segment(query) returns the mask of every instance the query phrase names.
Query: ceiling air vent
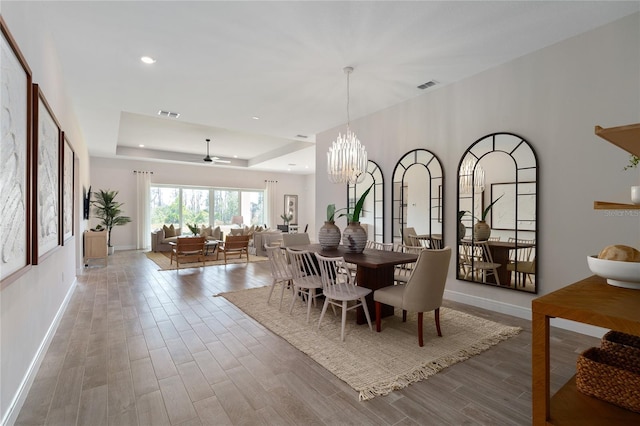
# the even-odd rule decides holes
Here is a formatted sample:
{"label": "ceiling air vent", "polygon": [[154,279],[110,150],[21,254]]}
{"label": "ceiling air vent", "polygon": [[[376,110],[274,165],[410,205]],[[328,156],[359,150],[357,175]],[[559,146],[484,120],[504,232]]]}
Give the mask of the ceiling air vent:
{"label": "ceiling air vent", "polygon": [[308,136],[299,134],[295,136],[298,138],[306,138],[304,139],[308,138]]}
{"label": "ceiling air vent", "polygon": [[437,84],[438,83],[434,80],[432,80],[430,81],[425,83],[418,86],[416,87],[423,90],[433,86]]}
{"label": "ceiling air vent", "polygon": [[180,113],[162,110],[160,110],[159,112],[158,110],[158,115],[169,118],[177,119],[180,115]]}

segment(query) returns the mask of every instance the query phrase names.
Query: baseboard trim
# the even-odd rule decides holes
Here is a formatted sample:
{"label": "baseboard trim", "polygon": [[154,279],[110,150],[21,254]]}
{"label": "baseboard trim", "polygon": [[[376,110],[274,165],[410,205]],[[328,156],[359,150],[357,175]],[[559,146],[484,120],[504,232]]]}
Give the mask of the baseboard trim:
{"label": "baseboard trim", "polygon": [[4,426],[13,425],[16,421],[19,413],[25,401],[48,349],[75,289],[77,285],[77,277],[74,277],[73,282],[68,291],[52,322],[31,363],[12,401],[7,410],[6,414],[2,420],[1,425]]}
{"label": "baseboard trim", "polygon": [[[475,296],[453,291],[445,290],[445,298],[454,301],[520,318],[526,319],[531,321],[532,316],[531,309],[486,298]],[[554,318],[550,322],[551,326],[582,334],[600,338],[609,330],[603,328],[558,318]]]}

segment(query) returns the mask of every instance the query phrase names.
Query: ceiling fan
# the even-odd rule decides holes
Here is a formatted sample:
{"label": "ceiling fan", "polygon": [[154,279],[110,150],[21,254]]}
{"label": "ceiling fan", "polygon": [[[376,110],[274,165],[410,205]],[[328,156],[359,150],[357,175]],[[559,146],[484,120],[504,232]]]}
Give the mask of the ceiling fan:
{"label": "ceiling fan", "polygon": [[207,147],[207,153],[203,160],[205,162],[211,163],[211,162],[228,164],[231,162],[228,160],[223,160],[216,156],[211,157],[209,153],[209,147],[210,139],[206,139]]}

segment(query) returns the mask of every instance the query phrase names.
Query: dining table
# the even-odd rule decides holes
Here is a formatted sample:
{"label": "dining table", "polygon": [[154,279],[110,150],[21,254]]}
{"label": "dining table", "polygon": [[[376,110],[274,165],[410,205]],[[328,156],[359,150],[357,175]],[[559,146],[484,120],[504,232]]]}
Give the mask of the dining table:
{"label": "dining table", "polygon": [[[373,249],[366,249],[361,253],[356,253],[350,252],[345,246],[340,246],[336,249],[323,249],[320,244],[310,244],[308,245],[298,245],[290,247],[293,250],[305,250],[328,257],[343,257],[345,261],[356,265],[356,279],[357,285],[368,288],[374,291],[387,286],[394,285],[394,271],[396,265],[414,262],[418,259],[418,254],[388,251]],[[373,322],[375,319],[373,292],[366,297],[367,307]],[[357,324],[367,324],[366,317],[362,308],[360,306],[356,312],[356,320]],[[383,304],[382,311],[382,317],[393,315],[395,307]]]}

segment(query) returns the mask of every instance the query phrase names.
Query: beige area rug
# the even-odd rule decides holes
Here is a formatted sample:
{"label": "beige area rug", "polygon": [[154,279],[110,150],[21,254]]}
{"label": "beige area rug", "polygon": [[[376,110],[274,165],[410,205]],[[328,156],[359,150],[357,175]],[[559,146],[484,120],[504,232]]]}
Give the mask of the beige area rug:
{"label": "beige area rug", "polygon": [[[170,252],[145,252],[146,256],[157,264],[161,270],[176,270],[176,262],[170,263]],[[206,257],[205,266],[213,266],[226,265],[221,254],[220,260],[215,261],[215,255],[210,255]],[[193,268],[201,267],[201,263],[197,262],[182,263],[180,269]],[[267,261],[268,257],[257,256],[249,254],[249,262],[258,262]],[[228,259],[227,264],[245,264],[247,259],[243,257],[240,261],[235,255],[234,258]]]}
{"label": "beige area rug", "polygon": [[406,387],[412,383],[426,379],[453,364],[466,360],[519,333],[521,328],[507,326],[451,309],[441,307],[440,318],[443,337],[437,336],[432,312],[424,315],[424,328],[425,344],[422,348],[418,347],[416,314],[409,314],[406,324],[401,322],[401,311],[396,310],[396,316],[383,318],[381,333],[375,332],[375,321],[372,317],[373,333],[366,325],[355,325],[355,315],[348,316],[344,343],[340,339],[340,311],[336,309],[337,317],[329,308],[319,330],[317,329],[322,303],[312,308],[310,322],[306,323],[306,305],[299,301],[295,305],[292,315],[288,314],[292,293],[286,290],[282,310],[278,309],[280,287],[275,288],[270,303],[266,303],[270,286],[220,294],[247,314],[306,354],[358,392],[360,400],[368,400]]}

